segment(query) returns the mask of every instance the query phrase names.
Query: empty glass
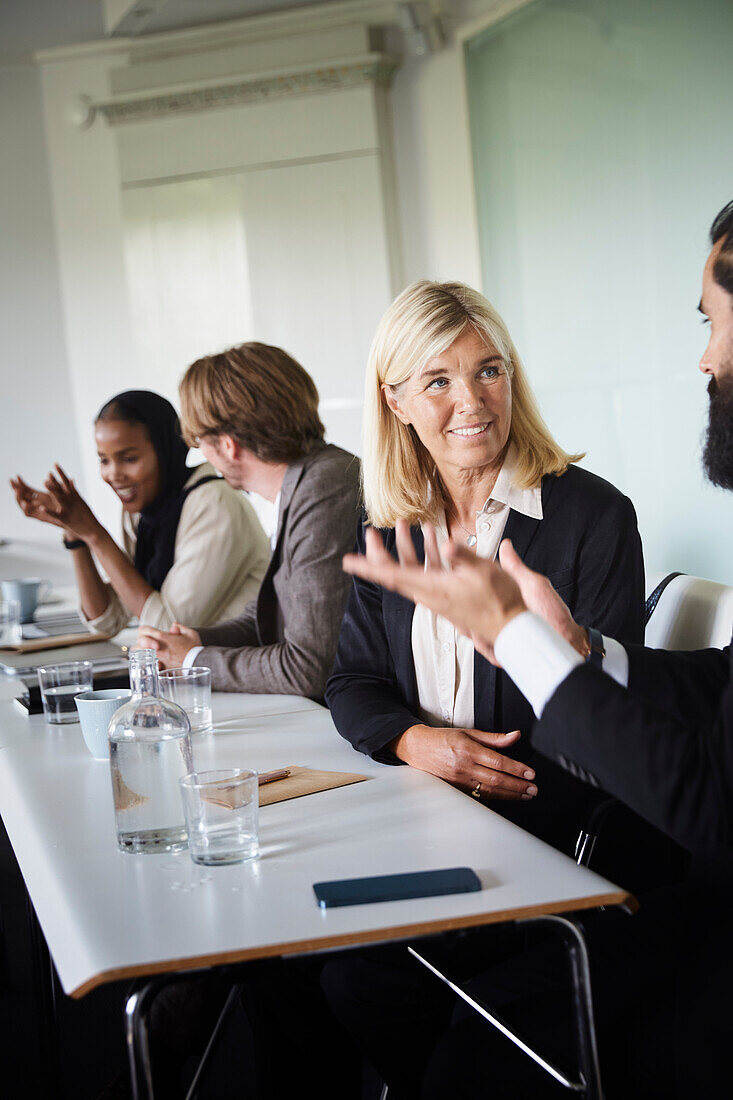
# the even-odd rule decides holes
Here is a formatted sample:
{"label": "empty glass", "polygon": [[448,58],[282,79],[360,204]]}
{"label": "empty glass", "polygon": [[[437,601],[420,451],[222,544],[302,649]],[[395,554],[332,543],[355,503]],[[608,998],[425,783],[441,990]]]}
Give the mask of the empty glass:
{"label": "empty glass", "polygon": [[91,690],[93,686],[93,664],[89,661],[72,661],[52,666],[40,667],[37,670],[45,717],[47,722],[53,724],[66,724],[80,721],[75,701],[77,694]]}
{"label": "empty glass", "polygon": [[187,828],[189,851],[194,862],[206,865],[222,865],[242,862],[259,856],[258,826],[258,776],[256,772],[242,769],[231,769],[189,774],[179,779]]}
{"label": "empty glass", "polygon": [[192,666],[188,668],[169,669],[159,673],[160,690],[162,697],[174,702],[186,711],[191,725],[191,732],[198,732],[211,729],[212,723],[211,690],[211,670],[203,666]]}
{"label": "empty glass", "polygon": [[20,601],[16,599],[0,599],[0,647],[18,645],[22,639],[21,612]]}

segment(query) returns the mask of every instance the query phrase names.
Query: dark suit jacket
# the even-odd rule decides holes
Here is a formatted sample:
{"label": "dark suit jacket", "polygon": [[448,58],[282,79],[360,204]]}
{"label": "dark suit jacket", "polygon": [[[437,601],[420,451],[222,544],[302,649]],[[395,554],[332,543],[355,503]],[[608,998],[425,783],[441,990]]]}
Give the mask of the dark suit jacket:
{"label": "dark suit jacket", "polygon": [[351,581],[341,568],[342,555],[352,550],[359,512],[360,466],[358,458],[334,445],[317,445],[306,457],[288,466],[281,489],[276,546],[256,600],[247,606],[241,617],[198,630],[204,647],[194,662],[211,668],[214,690],[293,694],[321,699],[334,657],[344,606]]}
{"label": "dark suit jacket", "polygon": [[591,778],[683,846],[700,856],[733,850],[733,685],[731,681],[731,649],[676,653],[629,646],[629,690],[591,666],[580,666],[554,692],[532,734],[534,746],[570,770]]}
{"label": "dark suit jacket", "polygon": [[[678,1097],[719,1095],[720,1083],[729,1076],[729,1049],[733,1014],[730,1008],[730,990],[733,983],[733,939],[730,934],[733,893],[733,649],[672,653],[629,646],[629,687],[628,691],[594,668],[585,665],[573,671],[553,694],[533,732],[533,741],[540,750],[572,770],[595,776],[605,788],[693,853],[688,882],[665,895],[663,909],[656,898],[656,909],[675,930],[677,941],[661,963],[676,978],[675,1042]],[[650,1004],[650,1011],[659,1012],[660,1004]],[[646,914],[643,897],[640,918]]]}
{"label": "dark suit jacket", "polygon": [[[512,510],[504,532],[529,567],[548,575],[578,621],[617,638],[639,642],[643,639],[644,587],[643,560],[635,513],[631,502],[609,483],[580,468],[570,467],[562,477],[546,476],[542,484],[543,520],[535,520]],[[334,669],[327,686],[326,699],[339,732],[359,750],[387,763],[400,763],[388,749],[388,743],[420,720],[411,645],[413,606],[409,600],[357,578],[346,606]],[[474,664],[474,724],[477,729],[493,731],[523,730],[523,739],[510,753],[534,766],[540,793],[532,803],[491,803],[496,810],[567,851],[572,848],[583,817],[596,798],[586,784],[578,783],[553,764],[538,757],[527,738],[534,721],[532,709],[508,677],[476,653]],[[424,556],[421,531],[415,527],[412,537],[421,561]],[[386,546],[394,553],[394,531],[386,531]],[[359,532],[358,549],[364,550],[364,530]]]}

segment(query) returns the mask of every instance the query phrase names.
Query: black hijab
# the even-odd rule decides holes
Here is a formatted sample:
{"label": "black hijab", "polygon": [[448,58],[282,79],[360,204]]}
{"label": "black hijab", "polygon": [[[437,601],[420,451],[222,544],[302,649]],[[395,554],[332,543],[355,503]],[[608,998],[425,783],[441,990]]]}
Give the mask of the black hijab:
{"label": "black hijab", "polygon": [[184,490],[185,483],[194,471],[185,465],[189,447],[183,440],[178,415],[169,401],[154,392],[142,390],[130,390],[119,394],[105,404],[96,419],[115,419],[145,425],[157,455],[160,473],[160,491],[153,502],[141,510],[140,514],[134,563],[135,567],[153,589],[159,590],[173,563],[177,529],[183,504],[187,494]]}

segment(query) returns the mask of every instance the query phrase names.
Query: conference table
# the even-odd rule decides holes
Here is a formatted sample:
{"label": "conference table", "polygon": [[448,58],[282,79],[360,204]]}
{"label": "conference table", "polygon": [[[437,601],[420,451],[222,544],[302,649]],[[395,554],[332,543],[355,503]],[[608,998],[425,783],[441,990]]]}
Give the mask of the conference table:
{"label": "conference table", "polygon": [[[0,812],[64,992],[77,999],[104,983],[126,979],[138,981],[128,1004],[128,1038],[135,1096],[153,1096],[146,1028],[146,989],[163,975],[284,956],[395,941],[413,941],[439,932],[501,922],[542,918],[556,921],[575,960],[579,1047],[587,1096],[600,1095],[600,1083],[587,1080],[595,1074],[590,995],[580,932],[562,915],[600,906],[635,906],[629,893],[569,859],[445,782],[412,768],[381,765],[356,752],[336,731],[328,711],[311,700],[275,695],[213,694],[213,730],[192,736],[196,770],[237,766],[266,771],[291,765],[364,775],[365,781],[260,807],[260,859],[215,869],[193,864],[188,854],[131,855],[117,850],[109,767],[88,753],[78,724],[49,726],[41,715],[25,716],[11,699],[18,687],[5,683],[0,689]],[[482,883],[480,892],[325,909],[318,907],[312,887],[317,881],[450,867],[472,866]]]}

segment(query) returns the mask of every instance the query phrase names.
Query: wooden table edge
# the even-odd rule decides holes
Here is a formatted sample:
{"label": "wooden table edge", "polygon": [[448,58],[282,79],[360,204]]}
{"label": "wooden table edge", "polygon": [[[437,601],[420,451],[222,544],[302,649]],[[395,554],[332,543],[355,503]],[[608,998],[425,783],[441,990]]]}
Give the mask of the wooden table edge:
{"label": "wooden table edge", "polygon": [[487,914],[476,914],[394,926],[356,933],[348,933],[232,951],[163,960],[153,963],[119,967],[100,972],[69,992],[71,998],[80,999],[99,986],[122,980],[193,970],[302,953],[403,939],[410,937],[422,937],[453,930],[502,923],[513,920],[578,911],[606,906],[623,906],[635,914],[640,905],[633,894],[620,890],[613,892],[573,899],[565,899],[549,904],[538,904]]}

